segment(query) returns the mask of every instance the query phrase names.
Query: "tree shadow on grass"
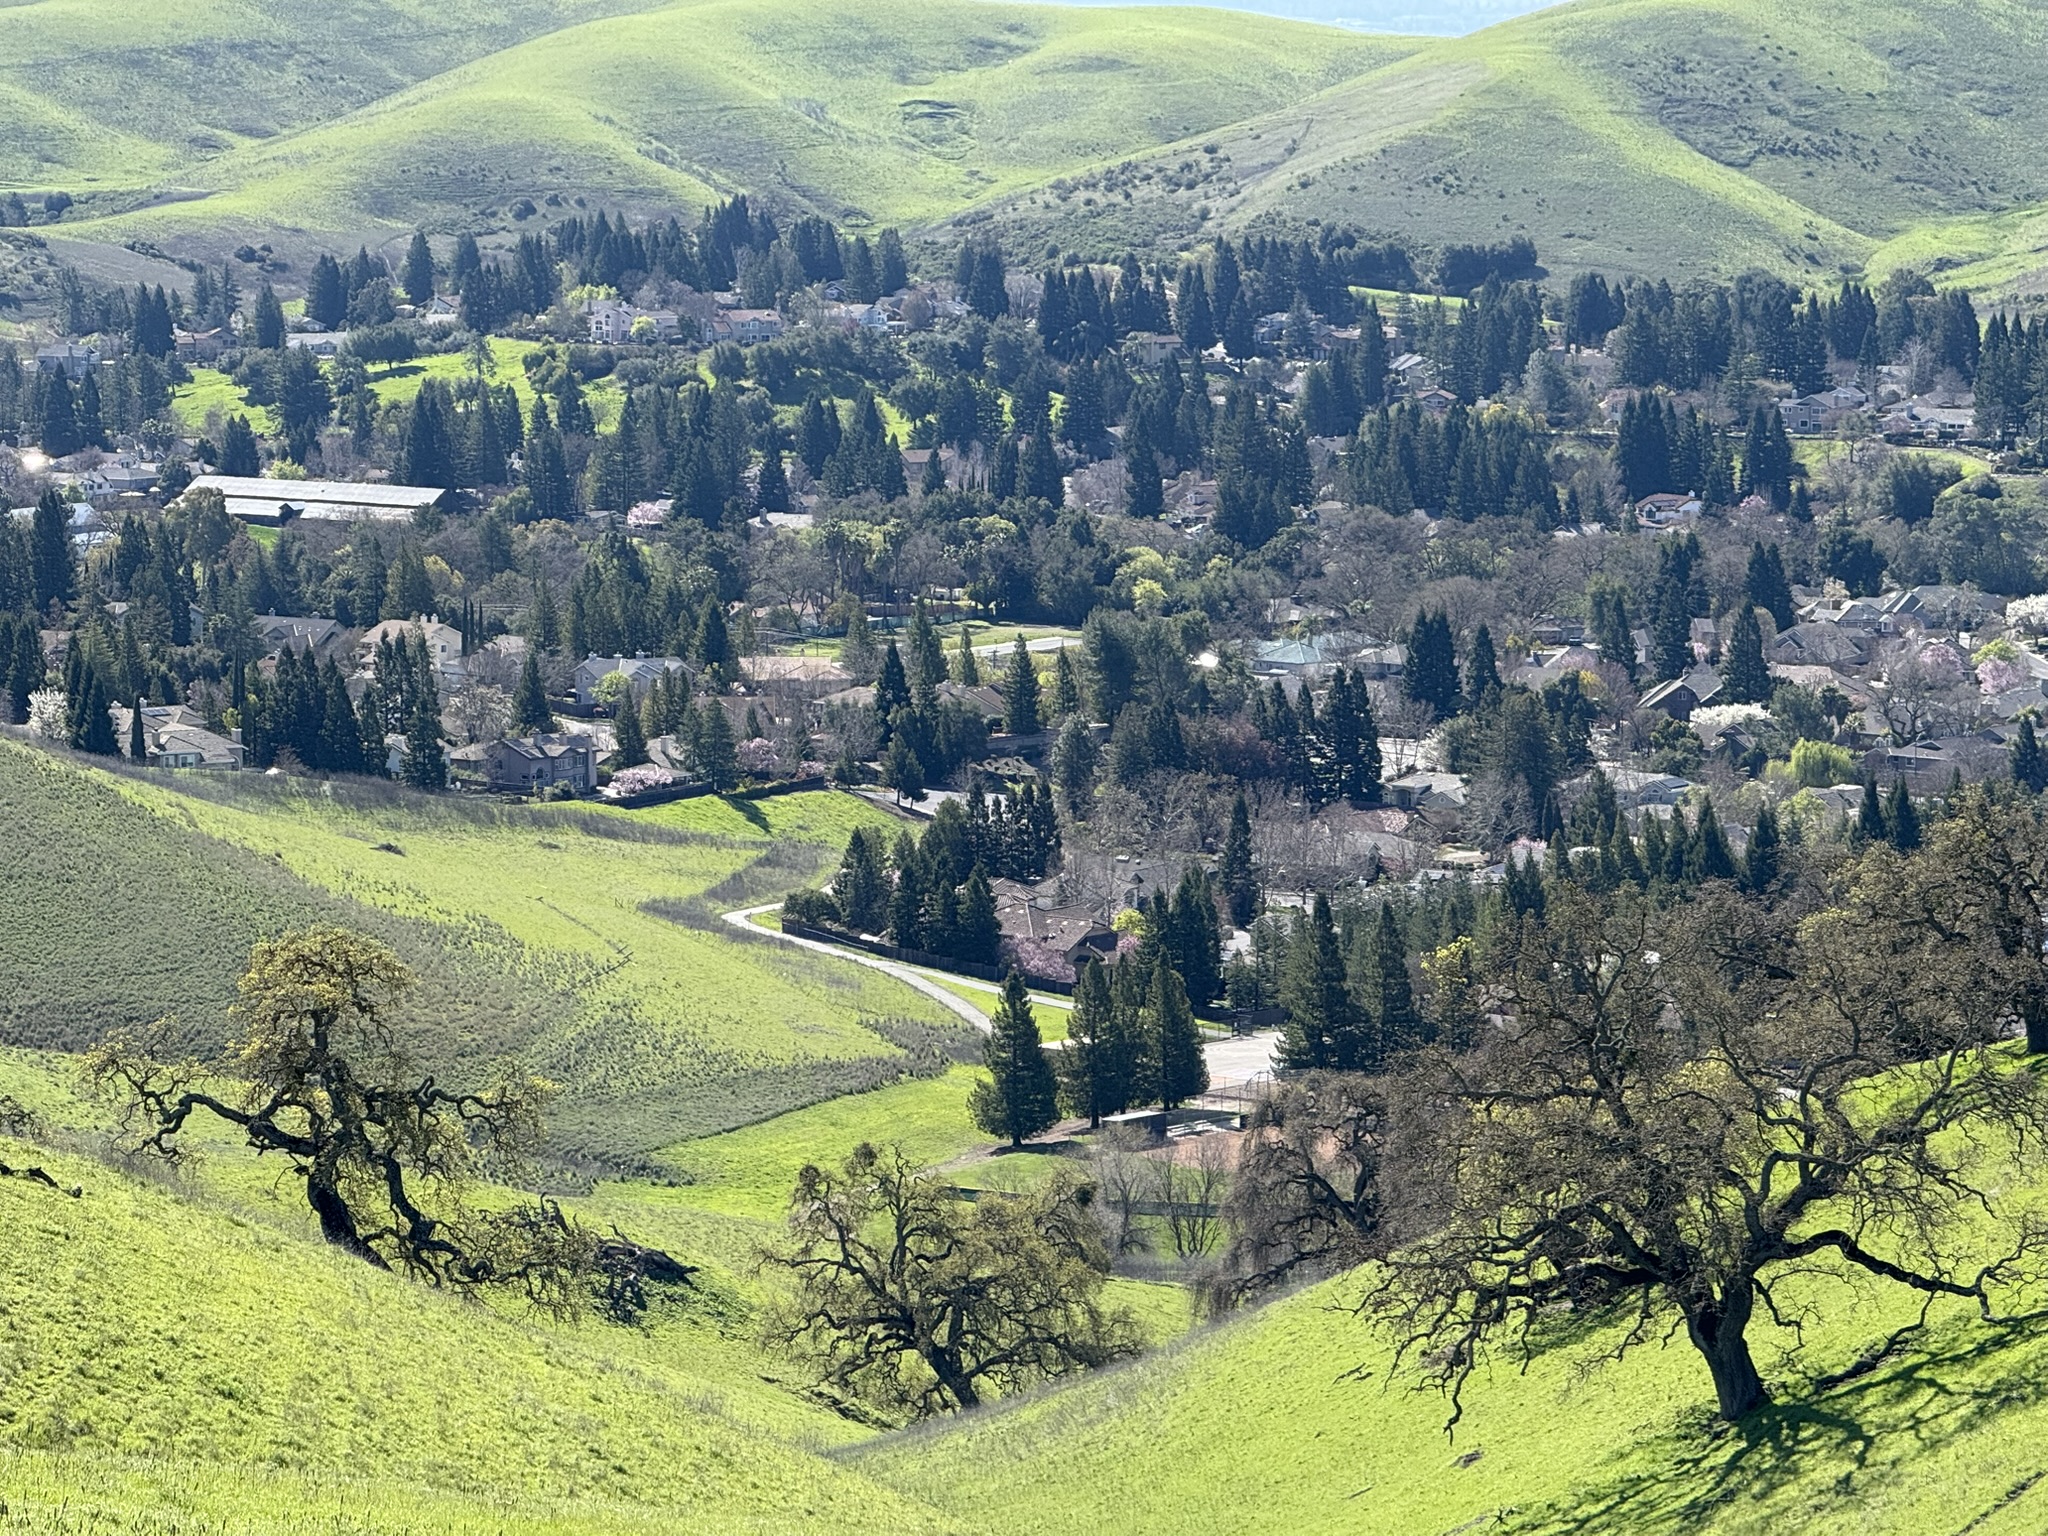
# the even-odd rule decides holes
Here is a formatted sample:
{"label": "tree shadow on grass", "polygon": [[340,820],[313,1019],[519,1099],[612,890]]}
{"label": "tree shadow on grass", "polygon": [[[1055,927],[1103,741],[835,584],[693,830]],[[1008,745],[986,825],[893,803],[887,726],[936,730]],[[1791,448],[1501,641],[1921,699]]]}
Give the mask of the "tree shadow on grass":
{"label": "tree shadow on grass", "polygon": [[[1604,1479],[1596,1472],[1563,1501],[1518,1512],[1505,1527],[1532,1536],[1686,1536],[1709,1525],[1719,1511],[1737,1505],[1760,1513],[1768,1501],[1803,1484],[1809,1505],[1828,1500],[1857,1500],[1906,1474],[1909,1463],[1986,1426],[2001,1415],[2048,1402],[2048,1374],[2034,1345],[2048,1339],[2048,1323],[2039,1318],[1997,1327],[1954,1327],[1930,1335],[1921,1348],[1898,1352],[1892,1363],[1818,1390],[1792,1385],[1781,1386],[1781,1398],[1737,1425],[1710,1427],[1699,1413],[1619,1452],[1631,1469]],[[1963,1530],[2034,1484],[2028,1479],[2007,1489],[1958,1490],[1953,1529]],[[2018,1479],[2036,1469],[2015,1465],[2007,1469]]]}
{"label": "tree shadow on grass", "polygon": [[751,799],[734,796],[720,796],[721,800],[750,824],[765,834],[772,831],[771,824],[757,802]]}

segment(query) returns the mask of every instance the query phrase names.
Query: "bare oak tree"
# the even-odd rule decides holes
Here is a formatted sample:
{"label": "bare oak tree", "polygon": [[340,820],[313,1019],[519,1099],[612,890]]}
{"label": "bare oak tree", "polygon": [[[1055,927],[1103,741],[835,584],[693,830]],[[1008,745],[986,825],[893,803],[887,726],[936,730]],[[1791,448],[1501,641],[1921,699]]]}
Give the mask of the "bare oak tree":
{"label": "bare oak tree", "polygon": [[1379,1080],[1359,1074],[1317,1072],[1276,1084],[1247,1117],[1245,1135],[1223,1212],[1231,1239],[1219,1281],[1219,1302],[1235,1302],[1295,1281],[1323,1277],[1363,1263],[1381,1250],[1382,1216],[1379,1186],[1385,1100]]}
{"label": "bare oak tree", "polygon": [[[1794,1330],[1801,1319],[1774,1294],[1783,1277],[1829,1262],[1936,1297],[1970,1298],[1989,1316],[2002,1286],[2022,1281],[2043,1229],[2009,1173],[2026,1138],[2044,1129],[2043,1086],[2005,1036],[2015,1029],[2035,956],[2013,956],[1982,899],[1941,875],[1942,834],[1914,860],[1876,854],[1827,908],[1800,921],[1722,892],[1664,912],[1629,894],[1606,899],[1560,886],[1542,923],[1529,921],[1487,979],[1498,1021],[1469,1053],[1428,1052],[1394,1089],[1402,1150],[1385,1199],[1416,1211],[1428,1235],[1392,1250],[1367,1305],[1394,1326],[1404,1353],[1450,1393],[1457,1422],[1460,1389],[1495,1334],[1531,1349],[1531,1329],[1549,1308],[1623,1308],[1631,1319],[1621,1350],[1678,1321],[1708,1366],[1722,1417],[1738,1420],[1767,1399],[1747,1335],[1758,1309]],[[2000,1234],[2001,1252],[1965,1259],[1964,1223]]]}
{"label": "bare oak tree", "polygon": [[991,1195],[968,1207],[896,1149],[861,1145],[838,1172],[807,1165],[792,1196],[788,1246],[765,1255],[763,1262],[792,1276],[795,1291],[768,1324],[771,1341],[814,1360],[824,1384],[848,1398],[918,1415],[976,1406],[986,1397],[1135,1353],[1139,1339],[1131,1316],[1102,1306],[1105,1257],[1087,1186],[1057,1177],[1040,1190],[1013,1198]]}
{"label": "bare oak tree", "polygon": [[389,1007],[413,983],[408,969],[382,943],[344,929],[315,927],[257,945],[230,1016],[241,1037],[215,1062],[171,1056],[167,1024],[138,1037],[117,1035],[89,1055],[88,1086],[120,1105],[125,1126],[141,1151],[176,1160],[195,1112],[235,1126],[258,1155],[281,1154],[301,1180],[324,1239],[365,1262],[439,1284],[518,1287],[535,1303],[565,1311],[597,1274],[599,1239],[548,1203],[493,1214],[472,1210],[461,1199],[466,1187],[488,1169],[513,1167],[540,1142],[542,1108],[553,1089],[540,1079],[514,1077],[481,1092],[450,1090],[410,1062],[395,1040]]}

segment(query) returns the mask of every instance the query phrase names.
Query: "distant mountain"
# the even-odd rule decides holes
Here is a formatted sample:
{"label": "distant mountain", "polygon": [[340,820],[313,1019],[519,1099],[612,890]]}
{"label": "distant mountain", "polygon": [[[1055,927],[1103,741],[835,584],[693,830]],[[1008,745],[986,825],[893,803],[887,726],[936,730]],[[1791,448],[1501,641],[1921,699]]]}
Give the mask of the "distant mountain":
{"label": "distant mountain", "polygon": [[[137,16],[107,0],[46,0],[0,9],[0,190],[76,199],[52,233],[118,246],[217,254],[254,239],[288,251],[399,240],[414,227],[508,233],[571,203],[684,213],[737,189],[862,227],[992,219],[1024,244],[1103,252],[1190,241],[1218,228],[1302,229],[1332,221],[1424,245],[1530,236],[1551,268],[1683,273],[1759,267],[1810,274],[1969,262],[1971,277],[2030,292],[2048,224],[2048,171],[2036,125],[2048,119],[2048,12],[2027,0],[1807,0],[1578,0],[1455,37],[1391,37],[1220,8],[989,3],[978,0],[460,0],[368,0],[339,10],[303,0],[186,0]],[[1241,0],[1248,7],[1445,30],[1526,6],[1522,0]]]}

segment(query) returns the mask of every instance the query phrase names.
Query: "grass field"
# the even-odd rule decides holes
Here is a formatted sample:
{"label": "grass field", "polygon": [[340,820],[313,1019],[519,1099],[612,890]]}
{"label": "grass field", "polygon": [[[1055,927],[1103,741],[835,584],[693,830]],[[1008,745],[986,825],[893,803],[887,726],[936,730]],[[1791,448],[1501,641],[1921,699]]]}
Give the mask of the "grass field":
{"label": "grass field", "polygon": [[830,860],[855,823],[884,815],[853,796],[822,794],[748,802],[707,799],[638,814],[574,807],[519,810],[392,791],[242,777],[169,784],[80,769],[12,744],[0,744],[0,786],[26,833],[0,849],[0,1028],[8,1042],[74,1050],[108,1030],[174,1010],[197,1041],[218,1040],[233,980],[256,937],[316,918],[366,928],[399,948],[422,978],[414,1028],[424,1050],[473,1073],[512,1055],[563,1085],[555,1122],[564,1148],[624,1158],[835,1095],[946,1067],[947,1053],[972,1053],[969,1031],[932,1000],[878,973],[732,934],[716,912],[781,894]]}

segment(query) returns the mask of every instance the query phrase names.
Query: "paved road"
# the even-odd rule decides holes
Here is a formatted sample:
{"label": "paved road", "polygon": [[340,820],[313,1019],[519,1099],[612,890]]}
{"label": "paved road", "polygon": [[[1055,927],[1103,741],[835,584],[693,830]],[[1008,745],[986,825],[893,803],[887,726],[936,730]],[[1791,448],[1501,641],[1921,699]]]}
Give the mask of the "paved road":
{"label": "paved road", "polygon": [[[724,920],[738,929],[881,971],[936,1000],[985,1033],[991,1022],[982,1010],[912,966],[875,955],[793,935],[754,923],[756,916],[778,910],[782,903],[774,902],[725,913]],[[1271,1070],[1280,1039],[1276,1031],[1207,1042],[1203,1048],[1213,1086],[1218,1089],[1239,1086]],[[954,986],[994,995],[1001,989],[975,978],[948,977]],[[1033,993],[1033,1004],[1067,1009],[1071,1005],[1064,1000]]]}

